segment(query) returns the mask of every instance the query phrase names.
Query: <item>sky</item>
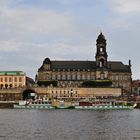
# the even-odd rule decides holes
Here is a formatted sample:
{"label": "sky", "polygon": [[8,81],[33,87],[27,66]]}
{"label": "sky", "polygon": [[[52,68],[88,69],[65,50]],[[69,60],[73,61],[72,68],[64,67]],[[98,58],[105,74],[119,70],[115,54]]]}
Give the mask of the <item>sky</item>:
{"label": "sky", "polygon": [[127,65],[130,58],[132,65],[132,79],[140,79],[140,64],[139,60],[140,48],[140,0],[0,0],[0,66],[0,70],[18,70],[25,71],[27,76],[34,78],[37,73],[38,69],[42,64],[43,60],[48,57],[52,60],[91,60],[95,61],[96,45],[96,40],[101,31],[107,40],[107,45],[108,61],[121,61]]}

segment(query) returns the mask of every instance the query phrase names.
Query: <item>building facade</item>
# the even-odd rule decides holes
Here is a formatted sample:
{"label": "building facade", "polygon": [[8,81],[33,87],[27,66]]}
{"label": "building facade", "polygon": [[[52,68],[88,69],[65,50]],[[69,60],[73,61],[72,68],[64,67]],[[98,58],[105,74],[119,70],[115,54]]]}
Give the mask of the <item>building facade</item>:
{"label": "building facade", "polygon": [[75,88],[67,87],[52,87],[54,88],[49,87],[48,90],[49,96],[50,98],[59,99],[78,99],[76,100],[83,98],[92,98],[90,99],[97,97],[116,97],[120,96],[122,92],[121,89],[122,88],[109,88],[111,87],[107,88],[84,88],[80,87],[82,88],[74,87]]}
{"label": "building facade", "polygon": [[135,95],[139,95],[140,97],[140,80],[133,80],[132,83],[132,93]]}
{"label": "building facade", "polygon": [[0,71],[0,86],[1,90],[3,88],[11,88],[22,87],[26,86],[26,74],[24,72],[20,71]]}
{"label": "building facade", "polygon": [[107,80],[113,81],[111,87],[122,87],[123,91],[126,92],[131,92],[131,74],[132,76],[131,69],[131,63],[130,59],[128,65],[123,64],[121,61],[108,61],[108,57],[106,49],[106,40],[103,34],[101,33],[100,33],[96,41],[96,48],[95,61],[52,61],[48,58],[46,58],[43,62],[42,66],[38,69],[38,73],[36,76],[36,82],[40,85],[48,85],[44,83],[56,83],[53,85],[57,85],[59,87],[81,87],[84,81],[94,81],[98,80],[102,81]]}

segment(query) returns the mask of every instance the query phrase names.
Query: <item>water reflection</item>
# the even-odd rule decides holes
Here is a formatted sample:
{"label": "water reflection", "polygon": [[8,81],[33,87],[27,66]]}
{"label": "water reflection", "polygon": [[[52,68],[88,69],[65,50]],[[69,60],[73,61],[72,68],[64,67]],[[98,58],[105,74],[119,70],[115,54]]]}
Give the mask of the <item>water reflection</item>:
{"label": "water reflection", "polygon": [[82,110],[0,110],[0,140],[28,140],[26,139],[35,140],[134,140],[132,139],[140,140],[140,123],[139,125],[140,117],[140,110],[129,111],[127,110],[104,111]]}

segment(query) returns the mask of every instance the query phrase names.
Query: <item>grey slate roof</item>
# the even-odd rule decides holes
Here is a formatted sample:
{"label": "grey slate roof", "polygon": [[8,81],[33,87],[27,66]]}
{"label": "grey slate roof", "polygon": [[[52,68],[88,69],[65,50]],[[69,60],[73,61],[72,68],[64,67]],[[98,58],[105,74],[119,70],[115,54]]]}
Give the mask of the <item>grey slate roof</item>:
{"label": "grey slate roof", "polygon": [[124,72],[131,72],[131,70],[129,66],[128,65],[124,65],[121,61],[109,61],[108,63],[108,67],[109,67],[111,71],[115,71],[118,72],[116,71],[121,72],[121,71]]}
{"label": "grey slate roof", "polygon": [[96,65],[97,64],[93,61],[52,61],[52,69],[95,69]]}
{"label": "grey slate roof", "polygon": [[[66,70],[70,69],[71,70],[75,69],[76,70],[80,69],[81,70],[85,69],[86,70],[92,70],[92,71],[96,70],[96,62],[94,61],[51,61],[51,69],[58,70],[58,69],[61,70],[65,69]],[[110,71],[119,72],[131,72],[131,70],[129,66],[128,65],[124,65],[121,61],[108,61],[108,67]],[[43,71],[43,64],[39,69],[39,71]]]}

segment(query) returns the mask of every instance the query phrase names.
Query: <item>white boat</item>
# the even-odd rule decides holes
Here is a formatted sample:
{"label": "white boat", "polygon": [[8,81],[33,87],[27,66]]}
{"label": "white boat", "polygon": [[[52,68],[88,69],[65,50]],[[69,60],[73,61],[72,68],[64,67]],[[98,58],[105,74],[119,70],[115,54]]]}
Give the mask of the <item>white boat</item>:
{"label": "white boat", "polygon": [[54,108],[51,104],[51,102],[47,101],[19,101],[19,103],[18,104],[14,104],[13,108],[16,109],[54,109]]}

